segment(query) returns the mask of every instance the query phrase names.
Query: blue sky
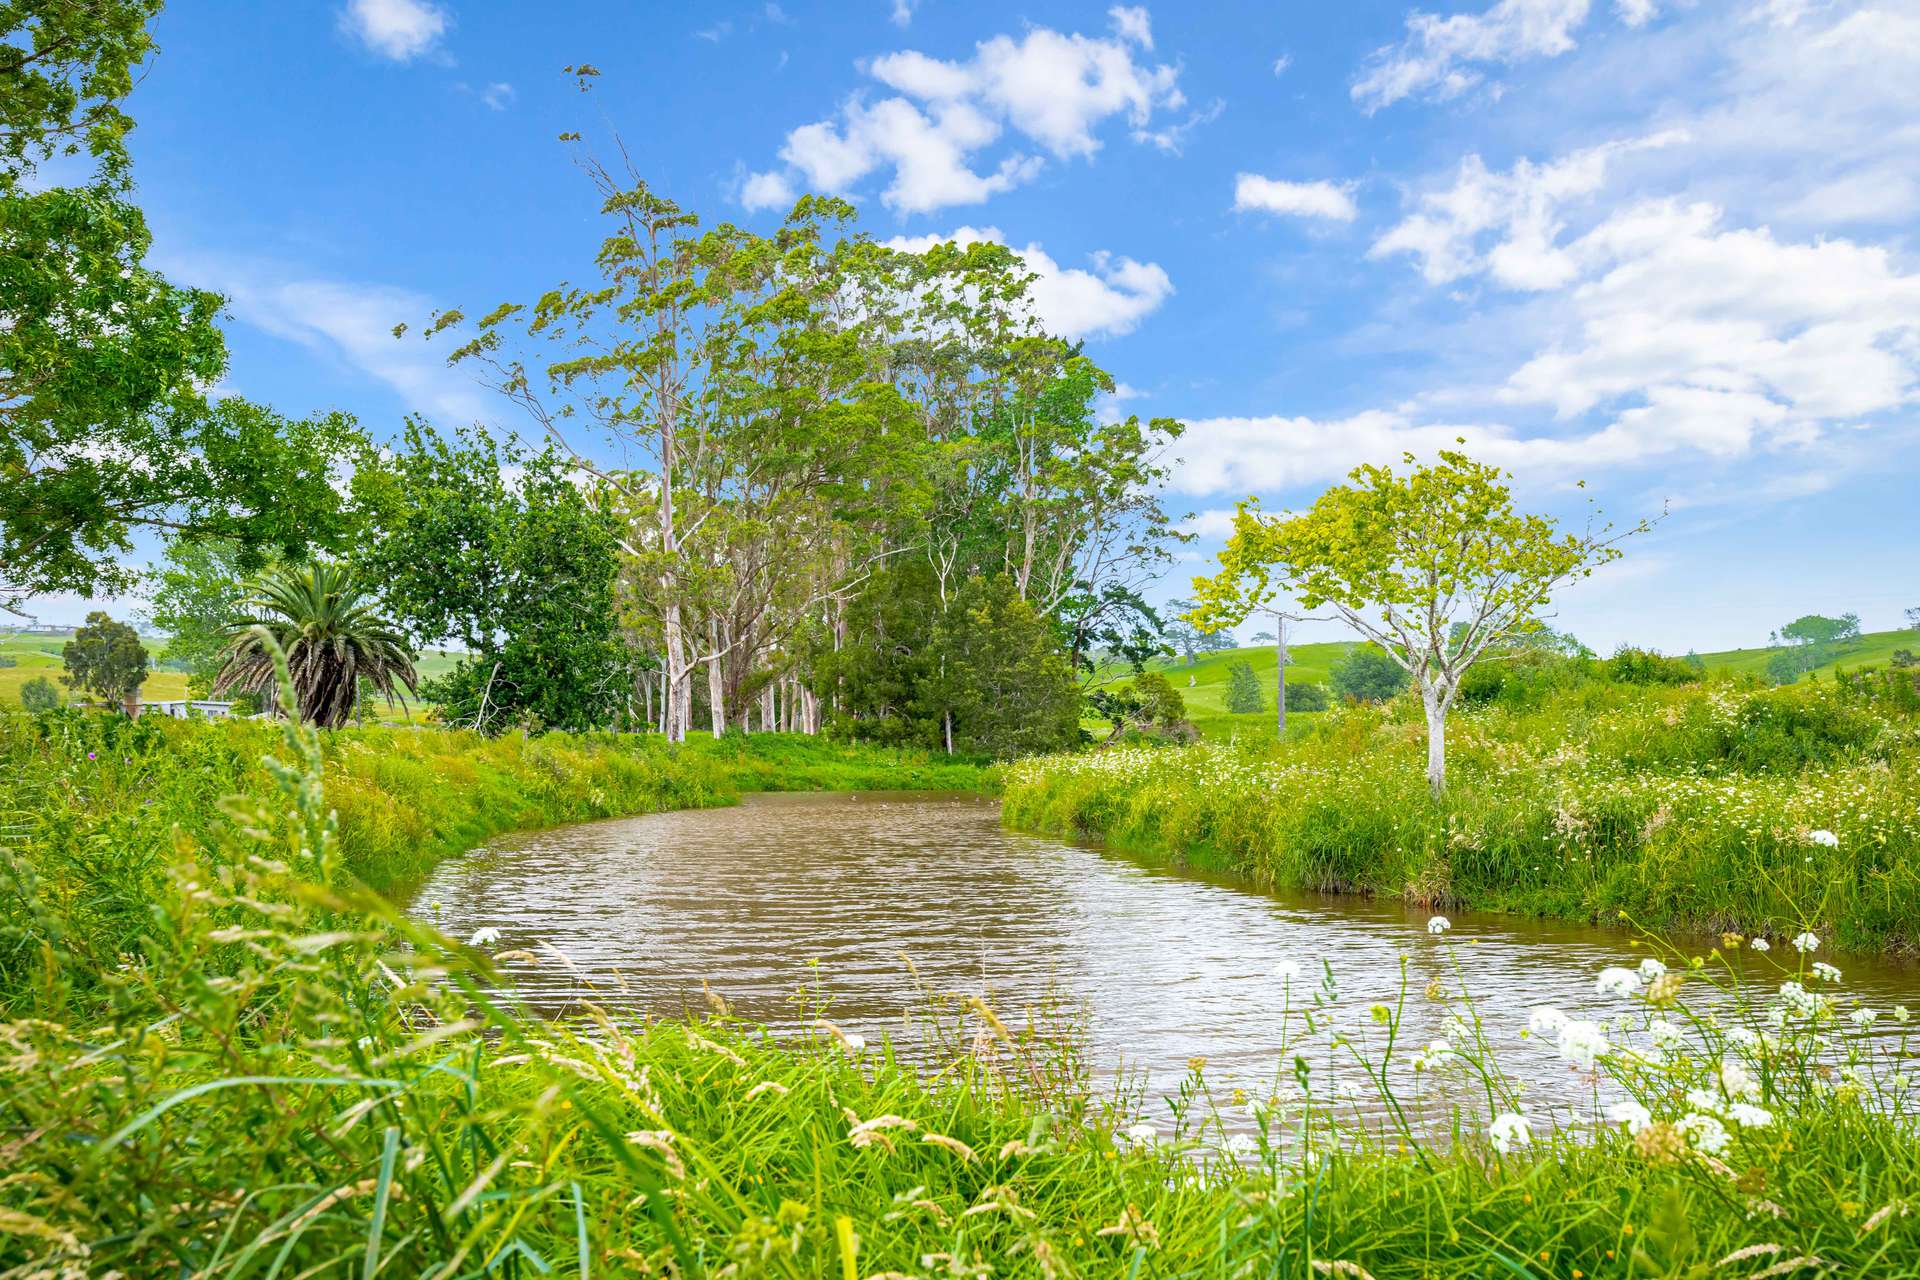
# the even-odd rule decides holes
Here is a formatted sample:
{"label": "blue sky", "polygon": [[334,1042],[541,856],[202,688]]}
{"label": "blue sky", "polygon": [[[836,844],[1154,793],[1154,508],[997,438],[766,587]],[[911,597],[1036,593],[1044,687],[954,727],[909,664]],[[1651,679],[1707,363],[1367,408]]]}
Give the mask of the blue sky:
{"label": "blue sky", "polygon": [[[584,275],[599,235],[592,195],[555,135],[621,136],[651,183],[709,217],[771,227],[794,191],[827,188],[852,197],[877,238],[994,236],[1027,253],[1044,319],[1075,337],[1125,385],[1124,410],[1187,421],[1170,500],[1202,535],[1181,575],[1201,570],[1236,499],[1300,506],[1354,465],[1451,444],[1512,467],[1527,503],[1578,521],[1592,496],[1618,521],[1672,511],[1621,563],[1562,598],[1558,621],[1600,649],[1629,640],[1681,651],[1755,643],[1800,612],[1853,610],[1880,629],[1920,599],[1920,256],[1920,8],[1911,1],[1507,0],[1423,9],[1398,4],[992,5],[900,0],[674,5],[395,0],[271,4],[176,0],[156,29],[163,50],[134,96],[136,172],[165,270],[230,296],[231,388],[293,413],[342,407],[384,436],[408,413],[510,422],[501,408],[421,343],[388,334],[445,306],[483,307]],[[604,73],[587,95],[560,69],[584,60]],[[77,615],[80,601],[45,601],[42,617]]]}

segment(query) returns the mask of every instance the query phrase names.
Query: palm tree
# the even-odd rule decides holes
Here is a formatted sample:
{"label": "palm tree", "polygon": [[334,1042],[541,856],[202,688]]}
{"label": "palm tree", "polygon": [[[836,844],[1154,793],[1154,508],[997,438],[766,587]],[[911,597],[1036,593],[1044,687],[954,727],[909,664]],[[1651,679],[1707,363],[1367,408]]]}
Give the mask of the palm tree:
{"label": "palm tree", "polygon": [[231,627],[214,688],[216,693],[231,691],[258,695],[271,705],[276,681],[272,656],[253,628],[263,627],[285,652],[300,716],[319,727],[336,728],[344,724],[355,709],[363,678],[390,703],[400,700],[398,685],[417,695],[418,676],[405,641],[381,615],[347,566],[317,562],[302,566],[281,565],[265,573],[241,607],[248,616]]}

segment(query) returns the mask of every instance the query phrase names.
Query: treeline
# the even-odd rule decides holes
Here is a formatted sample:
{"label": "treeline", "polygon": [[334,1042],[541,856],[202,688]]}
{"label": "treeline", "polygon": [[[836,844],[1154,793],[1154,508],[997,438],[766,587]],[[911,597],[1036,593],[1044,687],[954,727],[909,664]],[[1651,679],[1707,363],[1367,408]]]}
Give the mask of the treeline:
{"label": "treeline", "polygon": [[[437,316],[427,329],[522,417],[519,432],[409,420],[397,441],[377,450],[363,435],[341,456],[351,473],[337,515],[349,532],[330,546],[415,646],[456,641],[468,656],[424,692],[448,720],[472,726],[651,729],[681,741],[690,729],[820,732],[980,755],[1051,750],[1078,740],[1083,684],[1159,651],[1159,619],[1141,596],[1178,537],[1156,495],[1175,422],[1103,415],[1115,382],[1077,347],[1043,333],[1026,298],[1031,277],[1018,256],[993,243],[900,253],[855,230],[846,203],[805,197],[768,237],[725,224],[709,230],[640,181],[591,166],[610,225],[592,287],[564,286],[528,303],[503,303],[472,322],[458,310]],[[173,544],[153,615],[203,680],[211,681],[249,598],[242,548],[192,537]]]}

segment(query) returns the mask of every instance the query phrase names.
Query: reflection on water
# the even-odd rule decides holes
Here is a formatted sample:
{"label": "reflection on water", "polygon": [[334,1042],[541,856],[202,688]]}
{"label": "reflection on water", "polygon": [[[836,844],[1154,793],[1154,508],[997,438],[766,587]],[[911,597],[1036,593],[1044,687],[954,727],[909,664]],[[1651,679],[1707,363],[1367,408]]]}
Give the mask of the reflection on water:
{"label": "reflection on water", "polygon": [[[659,814],[523,835],[441,865],[415,897],[415,910],[459,938],[484,925],[501,929],[501,946],[563,952],[575,972],[554,960],[508,966],[520,996],[541,1012],[558,1012],[582,994],[610,1007],[664,1014],[701,1006],[704,979],[746,1019],[784,1028],[801,1022],[795,991],[817,982],[832,999],[835,1020],[870,1037],[899,1033],[903,1011],[918,1000],[900,952],[910,955],[928,986],[943,992],[984,993],[1003,1014],[1015,1014],[1057,991],[1084,1007],[1095,1061],[1146,1069],[1154,1086],[1170,1088],[1190,1056],[1205,1055],[1210,1079],[1258,1089],[1275,1077],[1286,990],[1275,969],[1293,959],[1316,981],[1324,961],[1334,970],[1347,1023],[1361,1029],[1369,1003],[1396,999],[1403,956],[1408,966],[1409,1037],[1418,1045],[1444,1031],[1442,1008],[1420,994],[1432,978],[1453,985],[1452,964],[1461,965],[1494,1043],[1513,1045],[1502,1064],[1527,1078],[1534,1095],[1575,1096],[1582,1088],[1550,1053],[1517,1040],[1529,1010],[1544,1003],[1589,1016],[1621,1009],[1593,992],[1599,967],[1636,960],[1621,932],[1458,912],[1446,938],[1428,936],[1425,913],[1388,901],[1251,890],[1222,878],[1144,866],[1094,849],[1002,830],[994,802],[939,794],[756,795],[736,808]],[[1920,969],[1845,956],[1846,992],[1886,1004],[1920,999]]]}

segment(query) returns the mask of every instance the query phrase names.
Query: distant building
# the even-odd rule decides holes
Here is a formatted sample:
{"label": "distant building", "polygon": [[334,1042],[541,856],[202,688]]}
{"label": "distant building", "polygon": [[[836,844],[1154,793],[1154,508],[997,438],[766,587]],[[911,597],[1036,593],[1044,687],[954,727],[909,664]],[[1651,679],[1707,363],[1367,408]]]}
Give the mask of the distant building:
{"label": "distant building", "polygon": [[195,718],[218,719],[227,718],[231,713],[233,702],[183,699],[175,700],[152,701],[135,704],[129,710],[134,716],[154,714],[179,719],[191,719]]}

